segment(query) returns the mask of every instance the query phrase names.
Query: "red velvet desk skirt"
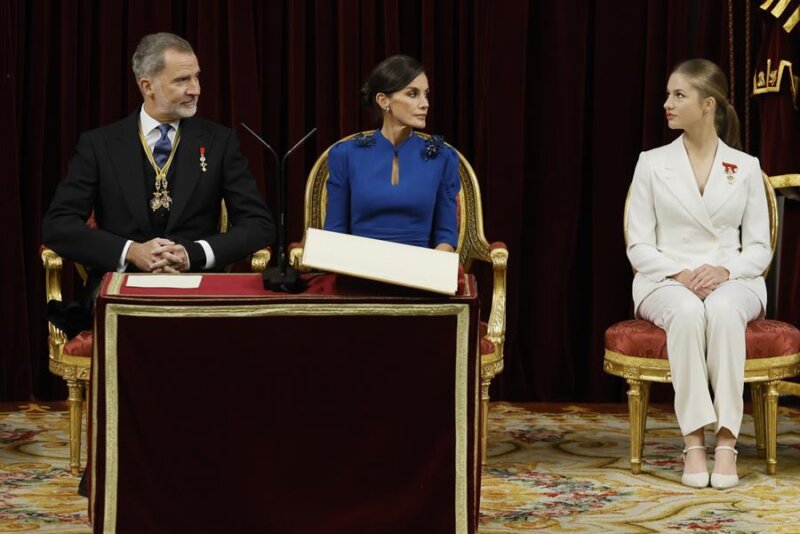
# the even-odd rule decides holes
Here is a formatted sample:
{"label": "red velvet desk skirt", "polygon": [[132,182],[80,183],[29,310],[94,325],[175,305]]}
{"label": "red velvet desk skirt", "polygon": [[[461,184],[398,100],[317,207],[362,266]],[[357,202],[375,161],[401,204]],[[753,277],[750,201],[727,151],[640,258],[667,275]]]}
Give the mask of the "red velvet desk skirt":
{"label": "red velvet desk skirt", "polygon": [[450,298],[328,275],[313,278],[306,293],[295,295],[269,293],[262,288],[260,275],[205,275],[199,290],[126,288],[124,274],[108,275],[97,302],[91,417],[91,509],[94,532],[427,532],[476,532],[480,478],[478,441],[479,363],[477,354],[478,304],[474,283],[470,279],[462,295]]}

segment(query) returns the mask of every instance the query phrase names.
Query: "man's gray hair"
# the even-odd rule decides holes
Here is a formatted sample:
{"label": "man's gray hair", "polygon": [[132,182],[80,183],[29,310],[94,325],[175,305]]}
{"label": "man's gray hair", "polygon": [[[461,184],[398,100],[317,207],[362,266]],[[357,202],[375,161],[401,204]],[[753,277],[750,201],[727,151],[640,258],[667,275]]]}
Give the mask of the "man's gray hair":
{"label": "man's gray hair", "polygon": [[171,33],[162,32],[147,35],[142,38],[137,47],[132,57],[132,68],[137,82],[142,78],[146,76],[150,77],[159,73],[165,67],[164,52],[168,49],[173,49],[179,52],[186,53],[193,53],[192,47],[186,40],[181,37]]}

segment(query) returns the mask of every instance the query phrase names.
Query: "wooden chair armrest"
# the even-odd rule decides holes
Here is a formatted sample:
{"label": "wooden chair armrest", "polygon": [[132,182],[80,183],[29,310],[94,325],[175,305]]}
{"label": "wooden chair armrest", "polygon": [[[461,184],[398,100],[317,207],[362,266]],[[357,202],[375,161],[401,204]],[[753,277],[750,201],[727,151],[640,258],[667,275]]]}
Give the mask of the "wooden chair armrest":
{"label": "wooden chair armrest", "polygon": [[264,248],[258,250],[252,254],[251,259],[251,271],[257,273],[261,273],[265,271],[269,262],[271,258],[271,248]]}
{"label": "wooden chair armrest", "polygon": [[302,243],[291,243],[289,249],[289,264],[296,269],[301,272],[310,272],[311,269],[302,265],[302,260],[304,248]]}
{"label": "wooden chair armrest", "polygon": [[488,330],[486,338],[497,346],[502,354],[502,347],[504,343],[506,326],[506,275],[508,256],[508,250],[504,244],[497,242],[490,246],[490,255],[493,271],[493,283],[492,302],[488,325]]}
{"label": "wooden chair armrest", "polygon": [[[52,300],[62,301],[62,297],[61,286],[63,262],[62,258],[54,251],[42,245],[40,254],[45,272],[45,302]],[[51,355],[55,355],[60,354],[67,341],[66,334],[48,321],[50,352]]]}
{"label": "wooden chair armrest", "polygon": [[46,293],[45,297],[47,302],[52,300],[62,301],[61,286],[61,278],[63,263],[62,258],[54,251],[42,245],[41,250],[41,257],[45,271],[45,285]]}

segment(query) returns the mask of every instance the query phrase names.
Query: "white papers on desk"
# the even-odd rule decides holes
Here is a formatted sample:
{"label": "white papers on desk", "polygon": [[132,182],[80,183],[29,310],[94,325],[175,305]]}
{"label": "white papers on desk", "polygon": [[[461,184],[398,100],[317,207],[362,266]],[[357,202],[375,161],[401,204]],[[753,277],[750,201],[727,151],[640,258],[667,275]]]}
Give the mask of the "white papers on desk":
{"label": "white papers on desk", "polygon": [[202,275],[174,274],[128,274],[126,282],[126,286],[130,287],[149,288],[166,288],[189,289],[194,289],[199,287],[202,279]]}
{"label": "white papers on desk", "polygon": [[302,264],[308,267],[440,293],[454,295],[457,289],[459,256],[455,253],[402,244],[309,228],[305,237]]}

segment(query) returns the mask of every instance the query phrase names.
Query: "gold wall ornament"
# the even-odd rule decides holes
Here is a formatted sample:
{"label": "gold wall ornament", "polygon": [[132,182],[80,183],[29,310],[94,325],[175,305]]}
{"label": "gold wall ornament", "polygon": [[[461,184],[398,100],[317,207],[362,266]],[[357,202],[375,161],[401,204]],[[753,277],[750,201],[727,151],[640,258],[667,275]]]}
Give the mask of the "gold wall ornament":
{"label": "gold wall ornament", "polygon": [[753,74],[753,95],[772,93],[780,93],[784,76],[788,71],[789,86],[795,106],[797,108],[798,77],[794,76],[792,62],[787,60],[779,60],[777,68],[773,68],[772,59],[767,58],[765,69],[759,70]]}
{"label": "gold wall ornament", "polygon": [[787,33],[791,33],[800,20],[800,6],[798,6],[792,14],[786,21],[783,26],[783,28]]}
{"label": "gold wall ornament", "polygon": [[788,6],[791,0],[778,0],[777,4],[772,8],[771,13],[775,18],[779,18],[783,13]]}

